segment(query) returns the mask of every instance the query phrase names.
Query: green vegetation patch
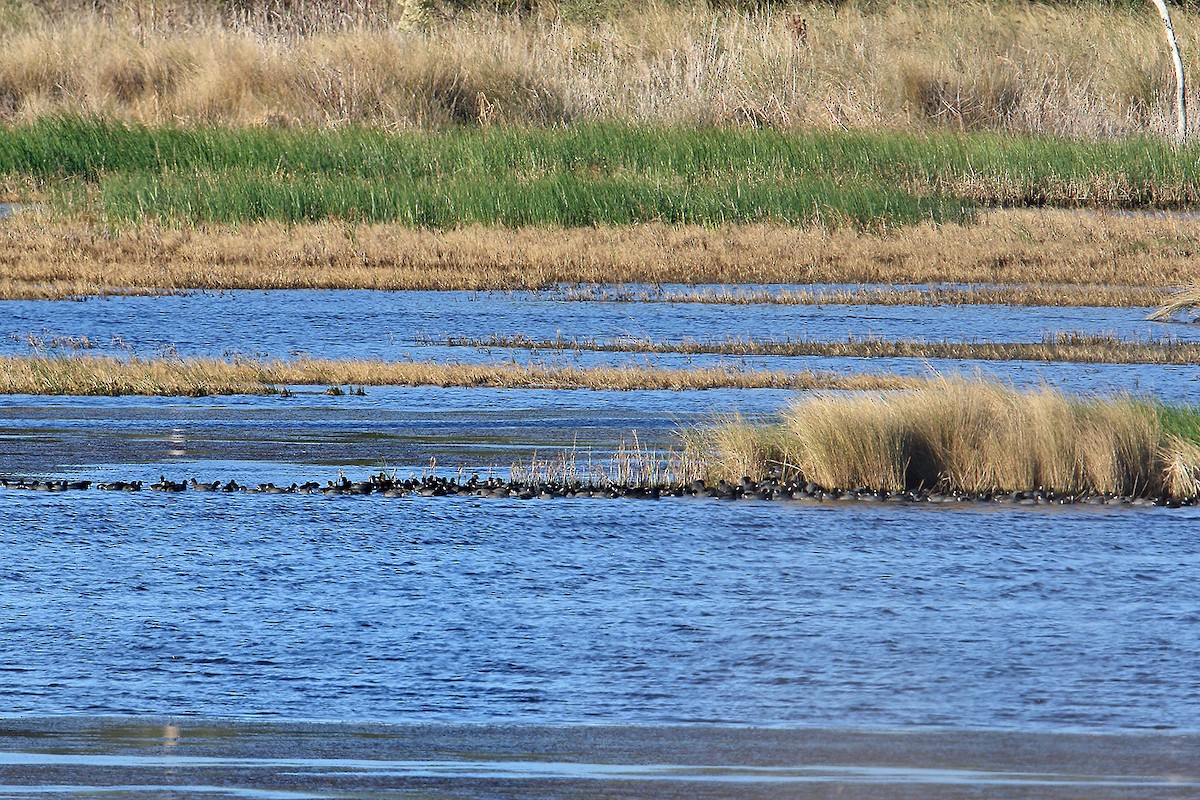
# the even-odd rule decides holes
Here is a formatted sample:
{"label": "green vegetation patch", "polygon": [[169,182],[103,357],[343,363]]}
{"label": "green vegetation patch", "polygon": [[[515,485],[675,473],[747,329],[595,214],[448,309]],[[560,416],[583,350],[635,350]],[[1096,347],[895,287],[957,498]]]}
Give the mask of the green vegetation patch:
{"label": "green vegetation patch", "polygon": [[1165,434],[1176,437],[1200,445],[1200,407],[1194,406],[1177,406],[1160,404],[1158,408],[1159,417]]}
{"label": "green vegetation patch", "polygon": [[1194,207],[1200,199],[1200,148],[1179,149],[1146,140],[1088,143],[991,135],[925,135],[898,133],[785,132],[734,128],[646,128],[613,123],[561,128],[450,129],[433,132],[390,132],[373,129],[307,130],[141,127],[91,120],[59,119],[0,129],[0,173],[15,183],[31,181],[61,212],[90,214],[114,223],[152,220],[179,223],[346,219],[441,227],[468,224],[587,226],[655,221],[714,225],[761,221],[868,225],[968,219],[976,205],[1046,205],[1141,209]]}

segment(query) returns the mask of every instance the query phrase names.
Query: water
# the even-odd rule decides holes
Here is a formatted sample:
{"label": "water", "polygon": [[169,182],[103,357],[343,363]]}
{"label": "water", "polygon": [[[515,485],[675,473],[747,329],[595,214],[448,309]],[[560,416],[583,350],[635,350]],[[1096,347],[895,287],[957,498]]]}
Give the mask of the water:
{"label": "water", "polygon": [[703,304],[569,302],[538,293],[319,291],[241,291],[161,297],[123,297],[72,302],[50,301],[0,301],[0,353],[28,352],[28,337],[89,337],[102,352],[134,352],[144,356],[167,352],[188,356],[260,355],[282,358],[302,353],[320,357],[401,359],[422,356],[427,339],[522,334],[534,339],[635,337],[656,339],[797,338],[836,340],[852,335],[941,340],[1040,341],[1045,334],[1063,331],[1200,341],[1200,326],[1143,321],[1149,309],[1107,308],[1016,308],[997,306],[730,306]]}
{"label": "water", "polygon": [[[122,797],[628,797],[1093,798],[1200,797],[1200,620],[1193,597],[1200,575],[1199,509],[919,507],[701,501],[514,500],[76,492],[59,494],[0,491],[0,798],[51,795]],[[1058,330],[1195,338],[1200,328],[1141,322],[1142,310],[739,306],[561,302],[531,293],[244,292],[62,303],[0,302],[2,353],[29,353],[26,336],[89,336],[101,352],[500,361],[533,359],[566,364],[736,365],[751,368],[988,374],[1025,386],[1047,381],[1073,391],[1135,391],[1189,403],[1195,398],[1194,368],[884,359],[732,358],[512,351],[428,345],[429,338],[520,333],[535,337],[843,338],[847,335],[1033,341]],[[113,479],[201,478],[284,484],[375,470],[473,472],[574,448],[578,459],[604,461],[636,429],[641,447],[672,447],[677,429],[729,412],[768,418],[796,396],[780,391],[616,392],[372,387],[366,397],[326,397],[319,387],[296,387],[295,397],[140,398],[0,397],[0,474]]]}
{"label": "water", "polygon": [[1195,729],[1200,715],[1200,621],[1191,591],[1200,578],[1197,510],[1032,513],[978,508],[945,510],[704,501],[528,501],[84,493],[57,495],[9,492],[0,530],[0,682],[10,714],[161,714],[380,722],[691,723],[785,726],[998,728],[1029,731]]}

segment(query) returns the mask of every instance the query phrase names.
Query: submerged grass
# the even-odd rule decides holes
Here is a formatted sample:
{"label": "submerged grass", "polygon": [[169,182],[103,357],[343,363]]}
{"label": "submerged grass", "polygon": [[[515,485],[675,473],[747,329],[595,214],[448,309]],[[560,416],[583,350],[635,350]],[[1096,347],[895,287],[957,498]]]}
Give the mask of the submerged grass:
{"label": "submerged grass", "polygon": [[691,436],[692,451],[708,459],[710,478],[738,479],[742,474],[757,478],[776,468],[828,488],[848,489],[862,487],[879,490],[934,489],[975,495],[1041,489],[1064,495],[1097,494],[1190,497],[1200,494],[1200,452],[1195,435],[1200,429],[1200,414],[1194,409],[1165,409],[1153,403],[1126,397],[1104,398],[1071,397],[1048,387],[1025,392],[987,382],[938,378],[910,391],[852,396],[820,395],[795,402],[775,427],[754,426],[737,419]]}
{"label": "submerged grass", "polygon": [[739,369],[735,367],[664,369],[645,367],[610,367],[582,368],[509,363],[481,364],[300,359],[294,361],[226,360],[203,358],[169,359],[118,358],[105,356],[34,356],[0,357],[0,394],[113,396],[124,395],[193,396],[278,393],[288,386],[308,385],[349,386],[422,386],[620,390],[695,390],[725,388],[868,390],[896,389],[919,384],[922,379],[883,375],[847,375],[810,371],[788,372]]}
{"label": "submerged grass", "polygon": [[744,356],[798,356],[876,358],[901,358],[1064,362],[1089,363],[1200,365],[1200,343],[1171,340],[1134,341],[1121,339],[1111,334],[1057,333],[1044,336],[1042,342],[1019,342],[890,340],[872,337],[851,337],[845,340],[764,340],[748,339],[659,341],[633,338],[603,341],[594,339],[563,338],[538,340],[521,335],[505,336],[494,335],[480,338],[450,337],[432,342],[450,346],[500,348],[560,352],[580,351],[642,353],[711,354]]}
{"label": "submerged grass", "polygon": [[108,222],[236,223],[274,220],[291,223],[338,219],[443,228],[474,224],[584,226],[654,222],[703,225],[758,222],[881,225],[970,218],[972,206],[1053,206],[1117,209],[1189,209],[1200,201],[1200,144],[1181,148],[1150,139],[1085,142],[988,134],[918,134],[895,132],[782,132],[766,129],[637,127],[619,123],[595,123],[559,128],[453,129],[430,132],[389,132],[370,129],[303,130],[142,127],[91,119],[53,119],[0,129],[0,172],[12,186],[31,179],[56,209],[101,217]]}
{"label": "submerged grass", "polygon": [[1200,253],[1200,229],[1191,220],[1169,215],[1135,215],[1045,210],[1007,210],[985,213],[971,226],[924,223],[888,232],[756,224],[713,227],[649,224],[572,228],[463,226],[445,230],[418,229],[402,225],[341,222],[180,226],[146,224],[117,229],[102,223],[64,222],[26,212],[0,223],[0,297],[25,299],[71,297],[117,293],[158,293],[197,289],[382,289],[464,290],[560,288],[558,297],[588,299],[661,299],[665,292],[617,287],[560,289],[563,284],[771,284],[786,283],[987,284],[966,289],[812,292],[669,292],[673,299],[784,302],[976,302],[1152,306],[1167,300],[1167,287],[1191,283]]}

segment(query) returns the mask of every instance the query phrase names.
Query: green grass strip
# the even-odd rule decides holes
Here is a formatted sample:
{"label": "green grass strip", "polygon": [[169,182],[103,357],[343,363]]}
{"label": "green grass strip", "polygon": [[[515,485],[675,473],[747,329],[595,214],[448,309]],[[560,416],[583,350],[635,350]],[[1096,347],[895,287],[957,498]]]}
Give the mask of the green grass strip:
{"label": "green grass strip", "polygon": [[566,128],[494,129],[458,128],[429,132],[388,132],[375,129],[304,130],[140,127],[95,120],[55,119],[0,129],[0,175],[29,180],[62,211],[92,213],[115,223],[150,219],[179,222],[298,221],[341,218],[441,227],[465,223],[591,225],[656,221],[707,224],[760,221],[872,224],[967,218],[975,205],[1048,205],[1138,209],[1191,208],[1200,204],[1200,145],[1181,149],[1149,140],[1117,140],[1092,143],[995,135],[922,135],[893,132],[787,132],[730,128],[658,128],[598,123]]}

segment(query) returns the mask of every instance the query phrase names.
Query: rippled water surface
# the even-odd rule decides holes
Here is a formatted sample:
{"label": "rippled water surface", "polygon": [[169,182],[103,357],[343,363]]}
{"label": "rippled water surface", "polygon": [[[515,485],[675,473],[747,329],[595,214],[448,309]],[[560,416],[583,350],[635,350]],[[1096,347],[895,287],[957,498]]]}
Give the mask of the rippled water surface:
{"label": "rippled water surface", "polygon": [[184,355],[263,354],[278,358],[302,352],[321,357],[398,359],[418,352],[425,338],[522,334],[532,338],[628,336],[657,339],[753,337],[843,339],[849,335],[954,340],[1039,341],[1044,334],[1062,331],[1118,334],[1127,337],[1166,337],[1200,341],[1200,326],[1144,322],[1148,309],[1106,308],[1017,308],[997,306],[845,306],[725,305],[686,303],[575,302],[555,300],[553,295],[525,292],[501,293],[335,291],[241,291],[218,294],[196,293],[180,296],[94,299],[73,303],[57,301],[0,301],[0,337],[0,352],[26,352],[28,336],[86,336],[105,350],[127,348],[146,356],[165,349]]}
{"label": "rippled water surface", "polygon": [[[0,752],[0,796],[63,795],[292,797],[364,796],[383,787],[417,797],[958,797],[1199,797],[1200,509],[913,507],[851,503],[449,499],[92,491],[55,494],[0,490]],[[251,355],[605,364],[988,374],[1023,386],[1050,383],[1073,391],[1149,393],[1170,401],[1195,402],[1195,368],[885,359],[756,358],[521,351],[430,344],[449,335],[684,339],[878,337],[1034,341],[1059,330],[1200,339],[1198,327],[1143,323],[1144,310],[969,307],[740,306],[567,302],[532,293],[239,292],[70,302],[0,302],[0,353],[27,353],[60,337],[87,337],[94,351],[148,355]],[[600,466],[629,444],[648,451],[678,446],[677,430],[730,413],[770,418],[796,396],[783,391],[619,392],[371,387],[366,396],[326,397],[322,387],[295,387],[295,396],[180,398],[0,397],[0,476],[300,482],[380,470],[481,473],[560,454]]]}
{"label": "rippled water surface", "polygon": [[1194,599],[1200,564],[1196,511],[1058,512],[946,510],[682,501],[529,501],[79,493],[65,496],[10,492],[3,497],[0,674],[8,710],[20,713],[160,713],[395,721],[690,722],[784,725],[1005,727],[1031,730],[1195,728],[1200,708],[1200,620]]}

